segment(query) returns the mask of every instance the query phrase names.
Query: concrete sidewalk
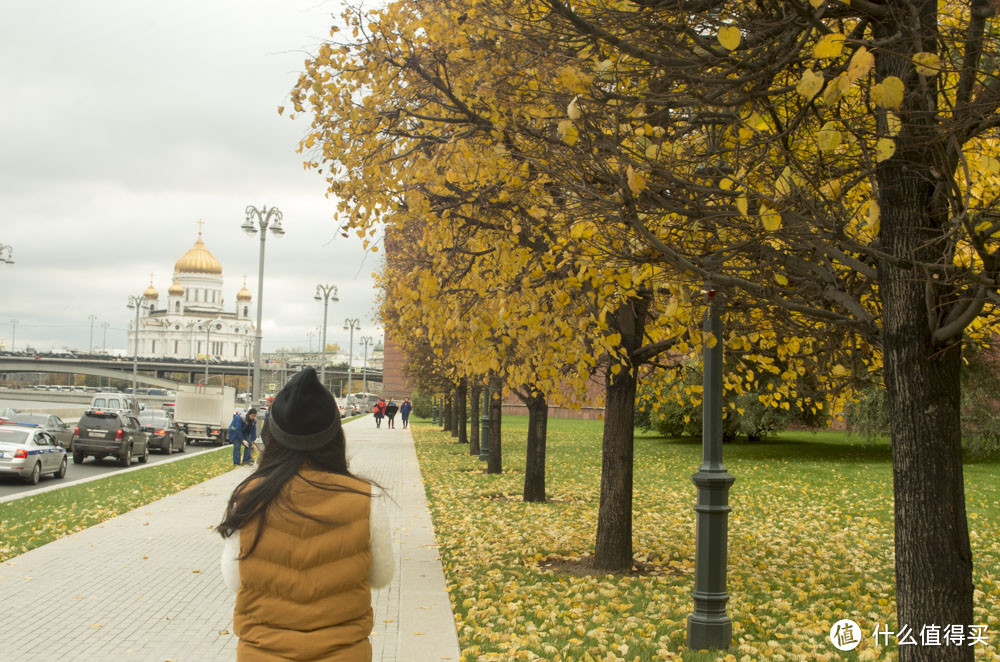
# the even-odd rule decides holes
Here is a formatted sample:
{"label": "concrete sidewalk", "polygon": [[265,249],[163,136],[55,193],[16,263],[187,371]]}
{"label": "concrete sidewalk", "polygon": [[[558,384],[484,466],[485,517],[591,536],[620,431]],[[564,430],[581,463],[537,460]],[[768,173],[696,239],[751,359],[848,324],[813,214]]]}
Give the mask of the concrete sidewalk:
{"label": "concrete sidewalk", "polygon": [[[232,613],[235,597],[223,584],[219,568],[222,539],[211,530],[220,520],[230,492],[249,472],[239,469],[0,564],[0,659],[4,662],[48,662],[52,660],[127,660],[193,662],[235,659],[236,638],[232,633]],[[459,660],[458,640],[410,431],[376,429],[370,416],[346,424],[351,471],[378,481],[394,499],[389,508],[396,546],[396,573],[389,587],[374,592],[373,660],[387,662]]]}

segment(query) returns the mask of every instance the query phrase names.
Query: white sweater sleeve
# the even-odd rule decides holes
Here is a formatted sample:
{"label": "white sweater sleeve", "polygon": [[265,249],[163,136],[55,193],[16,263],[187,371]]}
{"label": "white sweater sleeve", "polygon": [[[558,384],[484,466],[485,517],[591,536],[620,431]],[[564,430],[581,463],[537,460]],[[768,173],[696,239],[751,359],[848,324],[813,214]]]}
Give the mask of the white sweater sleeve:
{"label": "white sweater sleeve", "polygon": [[370,525],[369,547],[371,556],[371,567],[369,575],[369,580],[372,588],[383,588],[389,584],[394,574],[395,564],[390,527],[385,502],[388,497],[377,488],[373,487],[369,521]]}
{"label": "white sweater sleeve", "polygon": [[[394,575],[395,563],[391,535],[385,501],[386,497],[378,488],[374,488],[370,511],[369,547],[371,555],[371,566],[369,576],[370,585],[374,588],[381,588],[388,585]],[[239,571],[240,531],[238,530],[226,539],[221,558],[221,569],[225,585],[233,592],[238,592],[241,583]]]}
{"label": "white sweater sleeve", "polygon": [[221,559],[221,565],[222,573],[225,585],[233,592],[237,592],[241,584],[239,572],[238,558],[240,553],[240,531],[236,530],[232,535],[225,539],[225,543]]}

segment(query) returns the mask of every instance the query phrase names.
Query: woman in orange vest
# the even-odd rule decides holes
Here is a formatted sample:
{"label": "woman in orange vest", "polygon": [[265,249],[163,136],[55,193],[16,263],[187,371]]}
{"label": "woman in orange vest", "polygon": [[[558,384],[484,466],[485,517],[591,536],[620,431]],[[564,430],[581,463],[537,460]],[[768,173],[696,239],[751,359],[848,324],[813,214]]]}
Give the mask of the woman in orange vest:
{"label": "woman in orange vest", "polygon": [[369,638],[373,623],[370,588],[386,586],[392,578],[394,563],[389,525],[382,492],[371,482],[352,475],[347,466],[345,439],[336,402],[310,367],[295,375],[277,395],[261,432],[265,443],[257,469],[234,490],[218,532],[226,539],[221,566],[226,585],[237,594],[234,612],[234,630],[239,639],[236,658],[240,661],[307,660],[370,662],[372,653]]}

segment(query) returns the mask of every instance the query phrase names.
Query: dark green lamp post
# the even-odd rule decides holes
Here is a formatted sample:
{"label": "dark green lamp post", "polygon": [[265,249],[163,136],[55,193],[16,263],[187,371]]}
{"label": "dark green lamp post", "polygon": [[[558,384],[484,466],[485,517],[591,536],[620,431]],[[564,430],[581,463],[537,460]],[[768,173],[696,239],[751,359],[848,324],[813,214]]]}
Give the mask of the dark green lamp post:
{"label": "dark green lamp post", "polygon": [[691,650],[708,649],[728,649],[732,642],[732,623],[725,610],[729,597],[726,591],[728,520],[728,492],[735,479],[726,469],[722,461],[722,427],[723,395],[722,372],[723,355],[722,328],[718,302],[714,301],[716,292],[706,284],[705,297],[708,308],[704,329],[706,337],[713,336],[716,340],[713,346],[706,344],[704,352],[703,403],[703,462],[691,479],[697,488],[695,588],[692,594],[694,609],[687,622],[687,645]]}
{"label": "dark green lamp post", "polygon": [[491,393],[488,382],[483,389],[483,401],[482,414],[480,420],[480,438],[479,461],[487,461],[489,456],[490,422],[489,414]]}

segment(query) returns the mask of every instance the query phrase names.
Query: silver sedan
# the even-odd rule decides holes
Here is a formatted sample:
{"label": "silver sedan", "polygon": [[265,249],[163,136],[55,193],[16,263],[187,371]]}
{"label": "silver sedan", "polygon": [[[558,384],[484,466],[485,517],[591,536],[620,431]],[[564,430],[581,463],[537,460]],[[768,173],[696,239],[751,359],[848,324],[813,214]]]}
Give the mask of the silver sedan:
{"label": "silver sedan", "polygon": [[68,465],[67,452],[49,433],[39,427],[9,424],[2,424],[0,428],[0,475],[15,475],[32,484],[37,484],[43,474],[51,474],[60,479],[65,477]]}

